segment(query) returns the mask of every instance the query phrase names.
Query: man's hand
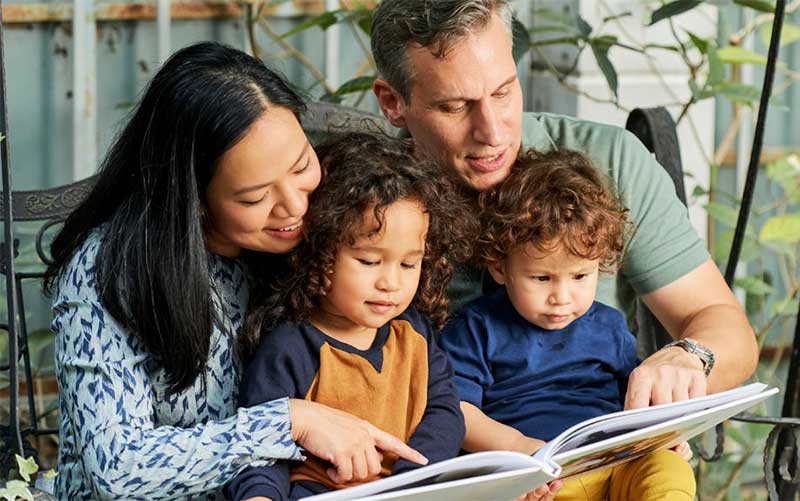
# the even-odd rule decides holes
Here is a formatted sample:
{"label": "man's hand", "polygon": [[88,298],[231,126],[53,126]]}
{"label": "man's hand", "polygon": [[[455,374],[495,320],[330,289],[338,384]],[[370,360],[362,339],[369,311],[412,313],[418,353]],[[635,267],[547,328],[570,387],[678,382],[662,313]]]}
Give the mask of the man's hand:
{"label": "man's hand", "polygon": [[630,375],[625,402],[625,409],[632,409],[684,400],[705,395],[707,391],[706,379],[703,369],[702,361],[698,357],[687,352],[679,347],[671,347],[657,351],[641,363]]}
{"label": "man's hand", "polygon": [[561,488],[564,482],[557,480],[541,486],[523,496],[519,497],[514,501],[550,501],[554,500],[557,493]]}

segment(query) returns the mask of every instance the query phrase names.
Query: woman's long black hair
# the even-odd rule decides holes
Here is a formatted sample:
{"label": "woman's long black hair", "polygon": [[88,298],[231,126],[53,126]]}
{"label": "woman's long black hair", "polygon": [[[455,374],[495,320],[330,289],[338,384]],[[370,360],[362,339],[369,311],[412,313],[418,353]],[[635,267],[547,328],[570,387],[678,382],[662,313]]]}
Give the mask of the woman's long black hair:
{"label": "woman's long black hair", "polygon": [[115,140],[103,162],[91,193],[66,221],[50,248],[54,260],[45,275],[45,290],[51,295],[72,257],[95,228],[105,223],[102,242],[96,258],[96,286],[103,305],[119,323],[141,339],[148,352],[155,356],[167,374],[171,394],[190,387],[207,364],[211,329],[215,319],[212,303],[208,254],[201,216],[206,189],[216,169],[218,159],[244,136],[249,127],[272,105],[285,107],[298,114],[306,109],[304,102],[281,77],[247,54],[221,44],[207,42],[190,46],[175,53],[163,66],[148,85],[126,126]]}

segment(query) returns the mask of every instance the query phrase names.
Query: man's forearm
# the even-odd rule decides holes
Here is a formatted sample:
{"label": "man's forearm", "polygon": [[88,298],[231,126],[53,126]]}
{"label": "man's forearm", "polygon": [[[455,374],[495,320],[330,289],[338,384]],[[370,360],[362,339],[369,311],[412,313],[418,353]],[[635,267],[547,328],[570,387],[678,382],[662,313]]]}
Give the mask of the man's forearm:
{"label": "man's forearm", "polygon": [[712,393],[732,388],[739,385],[752,375],[758,362],[758,343],[745,315],[740,307],[729,305],[712,305],[704,308],[688,319],[678,338],[691,338],[707,347],[714,353],[715,365],[708,378],[708,392]]}

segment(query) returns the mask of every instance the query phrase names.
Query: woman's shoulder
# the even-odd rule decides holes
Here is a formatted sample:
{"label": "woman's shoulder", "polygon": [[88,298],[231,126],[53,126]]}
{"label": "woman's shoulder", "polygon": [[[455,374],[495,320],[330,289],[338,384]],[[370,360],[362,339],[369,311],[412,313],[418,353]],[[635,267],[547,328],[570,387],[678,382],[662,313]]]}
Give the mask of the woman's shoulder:
{"label": "woman's shoulder", "polygon": [[87,236],[83,243],[78,247],[62,270],[55,287],[53,297],[55,301],[64,296],[74,296],[97,295],[95,284],[95,274],[97,257],[105,234],[105,226],[101,226],[92,230]]}

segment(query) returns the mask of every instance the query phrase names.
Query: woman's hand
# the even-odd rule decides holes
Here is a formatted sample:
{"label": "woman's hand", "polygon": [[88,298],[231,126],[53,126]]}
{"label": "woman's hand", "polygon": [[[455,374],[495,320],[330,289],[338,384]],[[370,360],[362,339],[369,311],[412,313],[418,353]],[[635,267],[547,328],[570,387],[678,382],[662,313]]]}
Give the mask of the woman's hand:
{"label": "woman's hand", "polygon": [[325,405],[298,399],[290,399],[289,403],[292,422],[292,431],[294,440],[315,456],[333,464],[334,468],[329,469],[327,473],[333,482],[340,483],[362,480],[375,476],[380,472],[382,456],[377,449],[394,454],[409,461],[420,464],[426,464],[429,460],[396,437],[381,430],[364,420]]}
{"label": "woman's hand", "polygon": [[561,488],[563,483],[559,480],[557,480],[541,486],[523,496],[519,497],[514,501],[550,501],[554,500],[557,493]]}

